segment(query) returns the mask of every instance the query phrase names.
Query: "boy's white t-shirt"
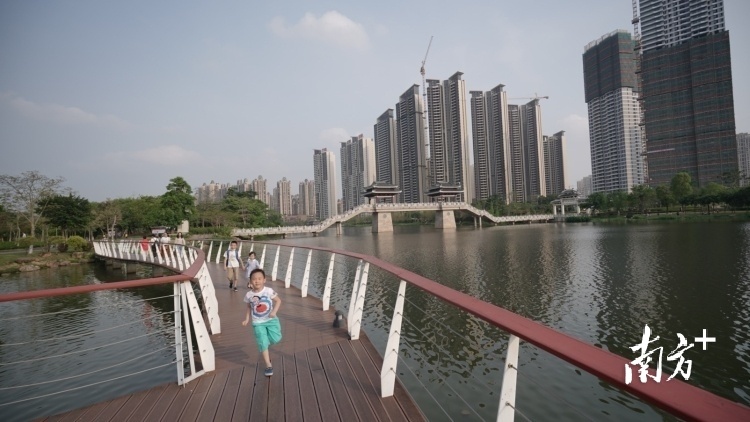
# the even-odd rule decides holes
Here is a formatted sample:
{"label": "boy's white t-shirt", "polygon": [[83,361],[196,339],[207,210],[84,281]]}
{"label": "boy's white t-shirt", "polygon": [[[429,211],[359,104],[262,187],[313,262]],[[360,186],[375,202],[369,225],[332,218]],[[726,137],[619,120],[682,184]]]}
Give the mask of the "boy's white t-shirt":
{"label": "boy's white t-shirt", "polygon": [[233,249],[230,249],[226,251],[227,257],[227,261],[226,265],[227,267],[236,268],[240,267],[240,261],[239,263],[238,257],[239,253],[238,253],[237,249],[231,250]]}
{"label": "boy's white t-shirt", "polygon": [[265,286],[260,292],[248,291],[243,299],[245,303],[247,303],[251,310],[252,320],[253,325],[263,323],[271,319],[269,316],[273,310],[273,300],[278,294],[270,287]]}

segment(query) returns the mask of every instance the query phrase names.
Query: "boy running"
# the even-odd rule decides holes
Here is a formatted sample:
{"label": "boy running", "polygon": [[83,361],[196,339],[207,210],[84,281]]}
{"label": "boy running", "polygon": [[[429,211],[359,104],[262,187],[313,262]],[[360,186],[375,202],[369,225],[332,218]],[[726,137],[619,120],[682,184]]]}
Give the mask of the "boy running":
{"label": "boy running", "polygon": [[247,292],[244,298],[244,302],[248,304],[248,308],[246,312],[246,317],[242,324],[245,327],[249,322],[252,313],[252,324],[254,331],[256,342],[265,362],[266,366],[264,374],[269,377],[273,375],[273,369],[268,350],[269,346],[278,343],[282,337],[279,320],[276,316],[281,304],[281,300],[276,292],[271,288],[265,286],[266,278],[265,272],[261,269],[254,269],[250,275],[251,290]]}

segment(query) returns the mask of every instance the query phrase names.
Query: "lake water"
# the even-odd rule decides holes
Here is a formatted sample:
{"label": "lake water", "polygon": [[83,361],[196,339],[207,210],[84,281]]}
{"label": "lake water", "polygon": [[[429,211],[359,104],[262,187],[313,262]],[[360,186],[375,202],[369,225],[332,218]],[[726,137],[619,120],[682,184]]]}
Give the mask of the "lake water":
{"label": "lake water", "polygon": [[[25,421],[74,409],[176,380],[174,342],[172,285],[121,290],[114,290],[4,303],[0,303],[0,421]],[[103,282],[150,277],[161,270],[139,265],[136,274],[125,274],[120,270],[107,269],[103,264],[91,264],[17,274],[0,278],[0,293],[94,284]]]}
{"label": "lake water", "polygon": [[[663,346],[663,384],[676,368],[665,357],[678,347],[678,332],[691,343],[705,331],[717,341],[707,344],[705,352],[699,342],[682,355],[693,363],[689,383],[750,406],[750,223],[722,223],[672,223],[628,225],[556,224],[503,226],[480,229],[436,230],[430,227],[410,226],[396,227],[396,233],[371,234],[369,227],[346,227],[342,237],[328,231],[324,236],[288,239],[284,243],[322,246],[374,255],[446,285],[529,318],[630,359],[638,357],[629,347],[639,344],[646,324],[659,339],[649,347]],[[413,288],[407,291],[406,320],[403,330],[400,377],[431,420],[457,419],[466,420],[495,420],[507,335]],[[517,419],[546,420],[653,420],[672,419],[660,411],[523,341],[519,361]],[[398,280],[371,269],[364,328],[379,350],[384,350]],[[321,256],[314,268],[311,287],[319,293],[328,258]],[[338,293],[334,287],[334,301],[338,309],[348,308],[348,290]],[[351,275],[354,263],[346,264]]]}

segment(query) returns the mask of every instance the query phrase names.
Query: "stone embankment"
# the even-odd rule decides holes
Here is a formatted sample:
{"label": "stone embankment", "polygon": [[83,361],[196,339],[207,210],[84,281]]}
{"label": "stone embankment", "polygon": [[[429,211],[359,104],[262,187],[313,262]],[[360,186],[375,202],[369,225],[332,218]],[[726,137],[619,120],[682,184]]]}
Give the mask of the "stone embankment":
{"label": "stone embankment", "polygon": [[82,252],[73,252],[71,253],[46,253],[28,257],[24,257],[18,258],[11,262],[4,265],[0,265],[0,276],[20,272],[32,272],[47,268],[55,268],[62,267],[84,263],[93,262],[93,257],[90,253]]}

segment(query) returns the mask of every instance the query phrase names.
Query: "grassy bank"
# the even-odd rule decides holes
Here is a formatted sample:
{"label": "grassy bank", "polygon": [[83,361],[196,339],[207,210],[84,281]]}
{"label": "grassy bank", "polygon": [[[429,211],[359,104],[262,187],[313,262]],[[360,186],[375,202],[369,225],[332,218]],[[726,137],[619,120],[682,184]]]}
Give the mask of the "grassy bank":
{"label": "grassy bank", "polygon": [[676,212],[672,213],[648,214],[640,214],[629,216],[624,215],[618,216],[593,216],[590,221],[597,223],[619,223],[642,222],[658,222],[662,221],[681,222],[700,222],[723,221],[750,221],[750,212],[746,211],[738,212],[721,212],[708,214],[706,213],[688,213],[684,212],[680,213]]}

